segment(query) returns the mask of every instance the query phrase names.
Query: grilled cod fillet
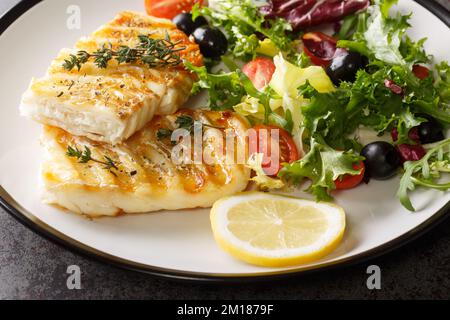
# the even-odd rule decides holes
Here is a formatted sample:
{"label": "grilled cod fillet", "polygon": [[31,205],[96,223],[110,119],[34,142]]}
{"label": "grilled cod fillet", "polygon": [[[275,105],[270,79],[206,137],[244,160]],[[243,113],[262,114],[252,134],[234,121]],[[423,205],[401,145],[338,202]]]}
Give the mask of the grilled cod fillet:
{"label": "grilled cod fillet", "polygon": [[[140,131],[136,133],[121,145],[114,146],[80,137],[74,136],[61,129],[49,126],[45,126],[42,143],[46,151],[42,171],[46,194],[46,202],[61,206],[73,212],[93,217],[104,216],[116,216],[122,213],[134,213],[147,212],[165,209],[170,210],[201,207],[209,207],[219,198],[239,192],[246,188],[251,172],[245,165],[231,164],[216,152],[221,145],[217,139],[225,139],[221,133],[224,128],[231,128],[237,136],[236,146],[246,145],[245,134],[249,124],[245,120],[228,112],[219,112],[203,110],[192,111],[184,109],[173,115],[156,117]],[[158,138],[157,133],[160,128],[173,130],[179,126],[175,122],[178,116],[186,114],[210,126],[203,126],[203,148],[210,148],[217,160],[214,164],[174,164],[170,157],[173,146],[169,137]],[[82,150],[87,146],[91,150],[93,159],[103,159],[105,155],[111,158],[117,165],[117,169],[107,170],[103,164],[91,161],[87,163],[79,163],[77,159],[66,155],[68,146]]]}
{"label": "grilled cod fillet", "polygon": [[134,47],[139,43],[138,35],[149,35],[153,38],[165,38],[168,34],[172,42],[180,41],[176,48],[186,47],[179,54],[181,58],[189,61],[196,65],[203,65],[203,59],[197,45],[193,42],[169,20],[157,18],[133,12],[126,11],[119,14],[110,22],[106,24],[86,38],[81,38],[76,44],[74,49],[63,49],[52,63],[44,77],[39,79],[33,79],[27,91],[23,95],[21,105],[21,113],[41,123],[62,128],[72,134],[88,137],[93,140],[116,144],[126,139],[139,130],[155,115],[173,114],[188,99],[195,77],[181,66],[152,68],[139,63],[119,65],[112,59],[106,69],[100,69],[91,60],[81,66],[81,70],[74,69],[67,71],[62,66],[65,59],[81,50],[91,53],[105,45],[112,45],[113,50],[122,45]]}

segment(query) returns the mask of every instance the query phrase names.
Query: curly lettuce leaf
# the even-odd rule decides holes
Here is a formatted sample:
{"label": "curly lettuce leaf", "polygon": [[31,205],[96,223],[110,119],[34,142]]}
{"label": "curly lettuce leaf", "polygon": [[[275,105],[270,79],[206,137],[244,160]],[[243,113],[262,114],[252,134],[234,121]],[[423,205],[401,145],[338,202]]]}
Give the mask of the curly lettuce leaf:
{"label": "curly lettuce leaf", "polygon": [[393,17],[389,17],[389,12],[392,5],[396,4],[398,0],[380,0],[368,8],[367,13],[361,14],[359,16],[357,31],[352,35],[351,39],[338,41],[338,46],[347,48],[353,51],[357,51],[371,59],[381,61],[390,65],[398,65],[410,69],[414,63],[424,63],[429,62],[430,57],[426,55],[423,49],[423,45],[426,39],[422,39],[417,42],[415,42],[405,35],[406,30],[411,26],[408,22],[411,15],[402,15],[399,13]]}
{"label": "curly lettuce leaf", "polygon": [[448,63],[444,61],[437,65],[436,66],[436,71],[437,75],[436,80],[434,84],[435,87],[438,92],[442,102],[446,108],[450,108],[450,67]]}
{"label": "curly lettuce leaf", "polygon": [[335,189],[335,185],[334,181],[341,176],[346,174],[355,175],[360,174],[360,170],[353,169],[353,165],[364,158],[351,152],[337,151],[329,146],[319,137],[312,137],[311,142],[310,151],[301,159],[289,164],[285,164],[278,175],[282,179],[296,184],[300,183],[305,179],[311,179],[311,184],[308,190],[315,196],[318,201],[327,201],[332,200],[331,191]]}
{"label": "curly lettuce leaf", "polygon": [[303,125],[308,131],[310,135],[320,134],[325,140],[327,144],[334,148],[346,149],[352,145],[347,136],[355,131],[360,121],[354,121],[345,110],[345,101],[340,100],[341,91],[322,93],[315,90],[309,82],[299,88],[299,92],[306,98],[310,98],[309,103],[302,108],[302,113],[304,118]]}
{"label": "curly lettuce leaf", "polygon": [[235,72],[214,74],[208,73],[206,66],[199,67],[195,66],[186,60],[184,63],[186,68],[192,72],[196,73],[199,79],[194,85],[192,89],[192,94],[197,94],[200,90],[205,89],[208,91],[209,99],[208,107],[214,110],[221,110],[232,109],[232,107],[241,102],[242,98],[246,93],[241,83],[239,75]]}
{"label": "curly lettuce leaf", "polygon": [[[373,65],[371,72],[364,70],[358,71],[355,83],[341,83],[339,90],[341,101],[346,104],[345,110],[347,122],[350,127],[354,120],[359,124],[373,128],[380,133],[392,129],[395,125],[399,133],[398,143],[409,143],[408,131],[425,120],[419,114],[425,113],[434,117],[444,124],[450,124],[450,114],[448,108],[445,104],[446,100],[441,98],[440,93],[442,89],[435,82],[432,76],[420,81],[406,69],[399,66],[392,66],[381,65],[381,67]],[[404,93],[400,95],[394,93],[384,85],[384,80],[390,80],[403,89]]]}

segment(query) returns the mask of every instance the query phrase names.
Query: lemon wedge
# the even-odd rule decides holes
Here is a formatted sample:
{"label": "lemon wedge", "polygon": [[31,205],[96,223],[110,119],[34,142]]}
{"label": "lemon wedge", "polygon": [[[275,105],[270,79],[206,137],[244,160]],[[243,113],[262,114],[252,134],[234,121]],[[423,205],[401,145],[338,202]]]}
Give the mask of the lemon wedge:
{"label": "lemon wedge", "polygon": [[224,250],[236,258],[255,265],[270,267],[290,266],[314,261],[332,252],[338,245],[342,239],[345,228],[345,214],[343,209],[337,205],[306,200],[259,192],[247,192],[224,198],[214,203],[210,216],[213,234],[219,246]]}

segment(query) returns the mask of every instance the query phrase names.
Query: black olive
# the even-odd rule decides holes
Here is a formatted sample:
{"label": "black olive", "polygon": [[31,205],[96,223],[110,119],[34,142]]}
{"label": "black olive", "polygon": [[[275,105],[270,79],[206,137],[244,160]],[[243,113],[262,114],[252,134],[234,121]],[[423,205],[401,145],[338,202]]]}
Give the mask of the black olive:
{"label": "black olive", "polygon": [[431,143],[439,141],[444,139],[444,136],[443,131],[441,126],[438,122],[433,119],[434,120],[429,120],[420,124],[417,129],[418,129],[418,133],[420,141],[423,144]]}
{"label": "black olive", "polygon": [[330,64],[326,69],[327,74],[335,85],[339,85],[340,81],[347,81],[352,82],[355,80],[357,71],[366,67],[368,59],[357,52],[353,52],[349,51],[351,52],[346,52],[333,58]]}
{"label": "black olive", "polygon": [[414,115],[421,118],[426,119],[426,122],[421,123],[417,128],[417,133],[419,137],[420,142],[423,144],[435,142],[442,140],[445,138],[443,131],[443,127],[436,119],[429,115],[424,113],[418,113]]}
{"label": "black olive", "polygon": [[368,144],[361,151],[361,155],[365,157],[364,164],[365,162],[366,172],[369,177],[379,180],[384,180],[390,178],[396,174],[397,170],[401,163],[400,155],[394,146],[384,141],[379,141]]}
{"label": "black olive", "polygon": [[226,53],[228,46],[228,42],[225,36],[219,29],[206,26],[204,26],[196,29],[193,34],[196,43],[199,45],[201,53],[206,57],[211,58],[218,58]]}
{"label": "black olive", "polygon": [[207,20],[203,17],[199,15],[193,22],[192,15],[193,14],[185,12],[187,13],[181,13],[174,17],[172,21],[177,27],[179,29],[188,35],[192,34],[193,31],[199,27],[203,26],[208,24]]}

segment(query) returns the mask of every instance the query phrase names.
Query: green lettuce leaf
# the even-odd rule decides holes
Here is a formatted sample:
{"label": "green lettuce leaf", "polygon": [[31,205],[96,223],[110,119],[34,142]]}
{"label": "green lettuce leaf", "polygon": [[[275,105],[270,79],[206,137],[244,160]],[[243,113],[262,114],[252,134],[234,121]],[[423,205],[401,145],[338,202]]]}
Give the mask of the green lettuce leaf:
{"label": "green lettuce leaf", "polygon": [[301,159],[290,164],[285,164],[279,173],[278,176],[284,180],[297,184],[301,182],[305,179],[311,179],[311,184],[308,191],[315,195],[318,201],[325,200],[331,200],[331,191],[335,189],[335,185],[334,181],[341,176],[346,174],[355,175],[359,174],[360,170],[353,170],[353,164],[357,163],[363,159],[363,158],[350,152],[338,151],[332,148],[325,143],[322,138],[318,136],[311,138],[310,151]]}
{"label": "green lettuce leaf", "polygon": [[435,82],[434,85],[436,89],[439,93],[442,103],[444,107],[449,108],[450,106],[450,67],[448,63],[444,61],[437,65],[436,64],[437,77]]}
{"label": "green lettuce leaf", "polygon": [[187,69],[197,74],[199,80],[194,85],[192,89],[192,94],[197,94],[200,90],[205,89],[208,91],[209,97],[208,107],[214,110],[223,110],[230,109],[237,104],[240,103],[246,92],[241,83],[241,80],[239,76],[236,72],[214,74],[208,73],[206,66],[198,67],[193,65],[189,62],[185,60],[184,64]]}
{"label": "green lettuce leaf", "polygon": [[404,15],[398,13],[393,17],[388,16],[392,5],[397,4],[397,0],[380,0],[368,8],[367,12],[358,16],[357,30],[353,34],[351,38],[338,41],[338,46],[347,48],[353,51],[356,51],[368,57],[371,61],[376,60],[381,61],[390,65],[396,65],[411,69],[412,65],[418,63],[426,63],[430,61],[430,56],[427,56],[423,48],[426,39],[422,39],[417,42],[412,41],[404,32],[411,26],[408,21],[412,14]]}

